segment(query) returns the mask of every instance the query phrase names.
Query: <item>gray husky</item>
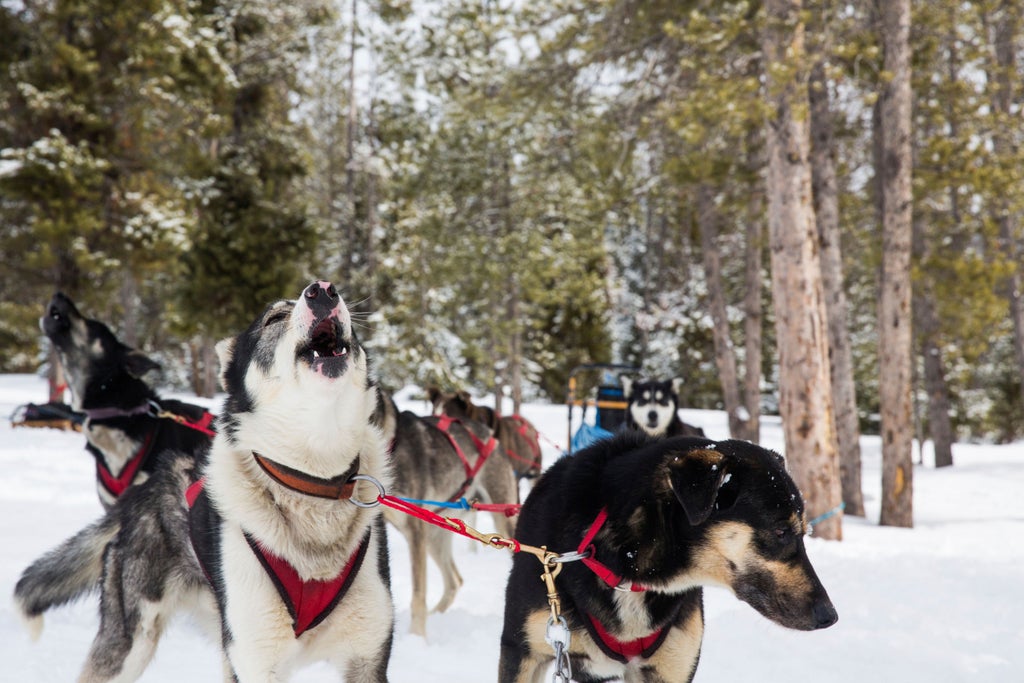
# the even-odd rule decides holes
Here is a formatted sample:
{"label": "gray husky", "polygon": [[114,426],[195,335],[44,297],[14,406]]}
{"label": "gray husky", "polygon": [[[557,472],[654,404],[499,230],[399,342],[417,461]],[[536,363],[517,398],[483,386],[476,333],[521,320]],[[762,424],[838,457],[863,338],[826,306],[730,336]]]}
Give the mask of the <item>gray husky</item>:
{"label": "gray husky", "polygon": [[[409,411],[399,412],[390,396],[381,391],[374,420],[390,443],[395,495],[421,500],[447,502],[465,498],[485,503],[517,503],[517,481],[510,461],[488,427],[473,420],[450,421],[440,417],[420,417]],[[444,584],[444,592],[434,611],[443,612],[450,606],[463,581],[452,556],[452,533],[389,508],[385,510],[385,518],[400,531],[408,542],[412,570],[411,633],[425,635],[426,628],[427,556],[432,558],[440,570]],[[494,512],[493,519],[496,533],[509,538],[513,529],[512,520],[502,512]],[[466,516],[464,511],[427,506],[432,510],[446,516]]]}
{"label": "gray husky", "polygon": [[83,430],[87,438],[86,449],[95,458],[97,489],[101,503],[107,508],[130,486],[146,480],[160,465],[164,452],[175,451],[195,454],[208,449],[213,433],[211,427],[212,415],[201,406],[159,397],[146,379],[150,372],[159,368],[158,364],[142,353],[123,344],[107,326],[100,321],[83,316],[69,297],[59,292],[52,296],[40,321],[40,326],[58,353],[72,392],[72,408],[86,416]]}
{"label": "gray husky", "polygon": [[[101,519],[32,564],[17,582],[14,600],[25,618],[38,625],[45,610],[74,599],[91,587],[75,577],[104,545],[99,630],[79,680],[86,682],[136,680],[145,668],[171,615],[182,609],[194,611],[223,643],[224,681],[283,681],[296,669],[318,659],[332,663],[348,682],[386,682],[392,640],[393,618],[386,539],[376,496],[390,481],[383,436],[370,420],[377,403],[377,390],[369,377],[367,357],[355,338],[348,310],[329,282],[314,282],[294,301],[278,301],[267,308],[244,333],[218,344],[223,383],[228,396],[210,452],[197,460],[187,454],[172,455],[146,482],[129,488]],[[365,477],[380,486],[355,485]]]}

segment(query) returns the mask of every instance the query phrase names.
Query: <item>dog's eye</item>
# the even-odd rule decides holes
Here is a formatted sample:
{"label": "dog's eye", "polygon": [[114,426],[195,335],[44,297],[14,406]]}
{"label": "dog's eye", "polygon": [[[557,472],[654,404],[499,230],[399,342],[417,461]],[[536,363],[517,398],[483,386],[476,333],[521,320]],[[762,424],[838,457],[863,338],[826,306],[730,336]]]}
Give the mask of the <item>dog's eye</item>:
{"label": "dog's eye", "polygon": [[288,311],[284,310],[279,310],[269,315],[264,322],[264,327],[268,327],[275,324],[285,321],[289,316]]}
{"label": "dog's eye", "polygon": [[788,543],[792,539],[793,535],[792,529],[788,527],[777,527],[774,531],[775,539],[781,544]]}

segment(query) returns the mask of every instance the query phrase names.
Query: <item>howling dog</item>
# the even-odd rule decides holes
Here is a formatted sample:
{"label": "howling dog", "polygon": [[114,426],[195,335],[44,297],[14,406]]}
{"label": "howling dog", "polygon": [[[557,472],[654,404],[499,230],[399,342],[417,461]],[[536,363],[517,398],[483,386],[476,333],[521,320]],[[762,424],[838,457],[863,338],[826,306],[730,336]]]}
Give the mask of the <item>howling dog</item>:
{"label": "howling dog", "polygon": [[[780,455],[744,441],[713,441],[699,437],[651,438],[637,432],[626,432],[557,461],[546,471],[523,505],[516,531],[517,541],[567,556],[554,582],[569,632],[568,655],[573,680],[582,683],[617,680],[653,683],[692,682],[698,662],[704,629],[701,585],[723,585],[771,621],[793,629],[810,630],[830,627],[839,617],[806,554],[803,538],[806,528],[804,505]],[[553,659],[553,647],[544,641],[551,612],[540,564],[535,557],[522,552],[515,556],[507,587],[498,683],[538,682]]]}
{"label": "howling dog", "polygon": [[428,396],[432,404],[435,416],[442,414],[461,419],[471,419],[485,424],[495,433],[495,437],[501,442],[510,461],[518,481],[526,480],[531,485],[540,474],[542,467],[542,454],[539,442],[539,433],[534,425],[520,415],[502,416],[495,409],[474,404],[468,391],[444,392],[434,386],[428,389]]}
{"label": "howling dog", "polygon": [[630,429],[640,430],[651,436],[659,437],[686,436],[705,436],[703,429],[683,422],[678,416],[679,402],[679,389],[682,384],[681,377],[663,381],[653,380],[637,381],[624,375],[621,379],[627,404],[625,426]]}
{"label": "howling dog", "polygon": [[[386,682],[392,640],[393,616],[386,538],[376,496],[390,481],[384,438],[370,420],[377,403],[377,390],[369,375],[367,357],[353,333],[350,314],[332,285],[317,281],[308,286],[295,301],[274,302],[242,333],[217,345],[226,400],[211,449],[197,461],[185,453],[175,453],[143,483],[129,488],[101,519],[32,564],[16,584],[15,601],[23,616],[37,626],[44,611],[80,596],[83,582],[73,579],[98,544],[104,545],[99,628],[80,678],[82,682],[133,681],[143,672],[171,615],[187,608],[212,628],[224,648],[224,681],[281,681],[311,661],[326,660],[349,682]],[[354,490],[363,478],[374,484]]]}
{"label": "howling dog", "polygon": [[195,454],[208,449],[212,435],[212,415],[200,406],[160,397],[145,379],[146,375],[159,368],[158,364],[142,353],[123,344],[104,323],[83,316],[69,297],[59,292],[52,296],[39,325],[56,350],[67,377],[72,396],[72,409],[87,416],[83,430],[87,438],[86,449],[95,458],[97,487],[101,503],[107,508],[131,485],[145,481],[159,465],[165,452],[174,451]]}
{"label": "howling dog", "polygon": [[[456,502],[463,498],[489,504],[517,503],[517,483],[509,459],[504,455],[502,445],[485,425],[475,421],[453,419],[442,416],[420,417],[410,411],[398,411],[392,398],[381,390],[374,420],[390,443],[395,495],[422,501]],[[440,571],[445,591],[433,611],[443,612],[450,606],[463,582],[452,555],[452,533],[389,508],[384,513],[387,521],[400,531],[408,542],[412,573],[411,632],[418,635],[426,634],[427,557],[432,558]],[[507,537],[511,535],[513,523],[505,513],[494,512],[492,516],[498,534]],[[466,512],[448,509],[436,509],[444,515],[451,517],[465,516]]]}

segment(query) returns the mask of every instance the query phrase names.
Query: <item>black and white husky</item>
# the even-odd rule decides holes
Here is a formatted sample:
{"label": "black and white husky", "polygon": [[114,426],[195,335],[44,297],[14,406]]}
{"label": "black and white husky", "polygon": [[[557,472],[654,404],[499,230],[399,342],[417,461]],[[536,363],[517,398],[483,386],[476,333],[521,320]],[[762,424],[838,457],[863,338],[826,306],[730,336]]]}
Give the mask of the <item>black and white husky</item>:
{"label": "black and white husky", "polygon": [[625,427],[638,430],[655,437],[690,436],[705,436],[703,429],[684,422],[678,417],[679,401],[679,390],[683,381],[680,377],[664,381],[652,380],[636,381],[629,377],[621,377],[627,406]]}
{"label": "black and white husky", "polygon": [[195,454],[208,449],[213,432],[211,428],[212,415],[201,406],[160,397],[145,378],[160,366],[141,352],[126,346],[103,322],[83,316],[69,297],[58,292],[49,300],[39,324],[58,353],[72,394],[72,408],[86,416],[83,430],[87,438],[86,448],[96,461],[96,484],[101,503],[108,508],[129,486],[145,481],[160,464],[163,454],[172,450]]}
{"label": "black and white husky", "polygon": [[394,622],[385,532],[379,508],[356,504],[374,502],[380,489],[356,481],[365,477],[389,485],[384,438],[370,420],[377,403],[377,389],[369,377],[367,357],[354,336],[348,311],[331,284],[315,281],[294,301],[275,302],[243,333],[218,345],[226,401],[209,455],[199,461],[184,455],[173,456],[145,482],[124,492],[103,518],[29,566],[15,588],[15,601],[25,618],[38,623],[44,610],[76,598],[86,587],[64,578],[81,570],[81,559],[95,553],[95,544],[104,544],[99,628],[80,681],[133,681],[143,672],[172,613],[191,608],[219,635],[223,646],[226,681],[280,681],[311,661],[328,660],[348,682],[386,682]]}

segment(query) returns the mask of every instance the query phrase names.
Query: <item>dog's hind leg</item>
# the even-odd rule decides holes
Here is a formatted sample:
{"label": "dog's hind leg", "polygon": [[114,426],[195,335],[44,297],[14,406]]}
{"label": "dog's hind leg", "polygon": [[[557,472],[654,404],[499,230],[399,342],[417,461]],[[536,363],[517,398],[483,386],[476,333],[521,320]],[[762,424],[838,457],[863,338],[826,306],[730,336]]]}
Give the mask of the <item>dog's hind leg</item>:
{"label": "dog's hind leg", "polygon": [[430,556],[437,565],[443,578],[444,590],[442,597],[432,610],[440,613],[446,611],[452,603],[463,582],[461,575],[453,558],[453,547],[451,534],[443,529],[431,527],[429,532],[430,536],[427,546]]}
{"label": "dog's hind leg", "polygon": [[79,678],[79,683],[130,683],[138,679],[152,658],[166,622],[163,605],[139,599],[134,605],[125,605],[120,599],[104,600],[105,604],[101,606],[101,626],[90,651],[84,668]]}
{"label": "dog's hind leg", "polygon": [[410,528],[407,534],[412,573],[411,625],[410,630],[412,634],[426,636],[426,623],[427,609],[426,605],[427,583],[427,558],[426,539],[422,529],[415,526]]}
{"label": "dog's hind leg", "polygon": [[156,578],[149,572],[146,558],[128,553],[116,540],[106,551],[104,558],[102,591],[99,601],[99,631],[93,641],[79,683],[128,683],[137,679],[153,657],[167,621],[168,606],[160,598],[168,593],[163,578]]}

